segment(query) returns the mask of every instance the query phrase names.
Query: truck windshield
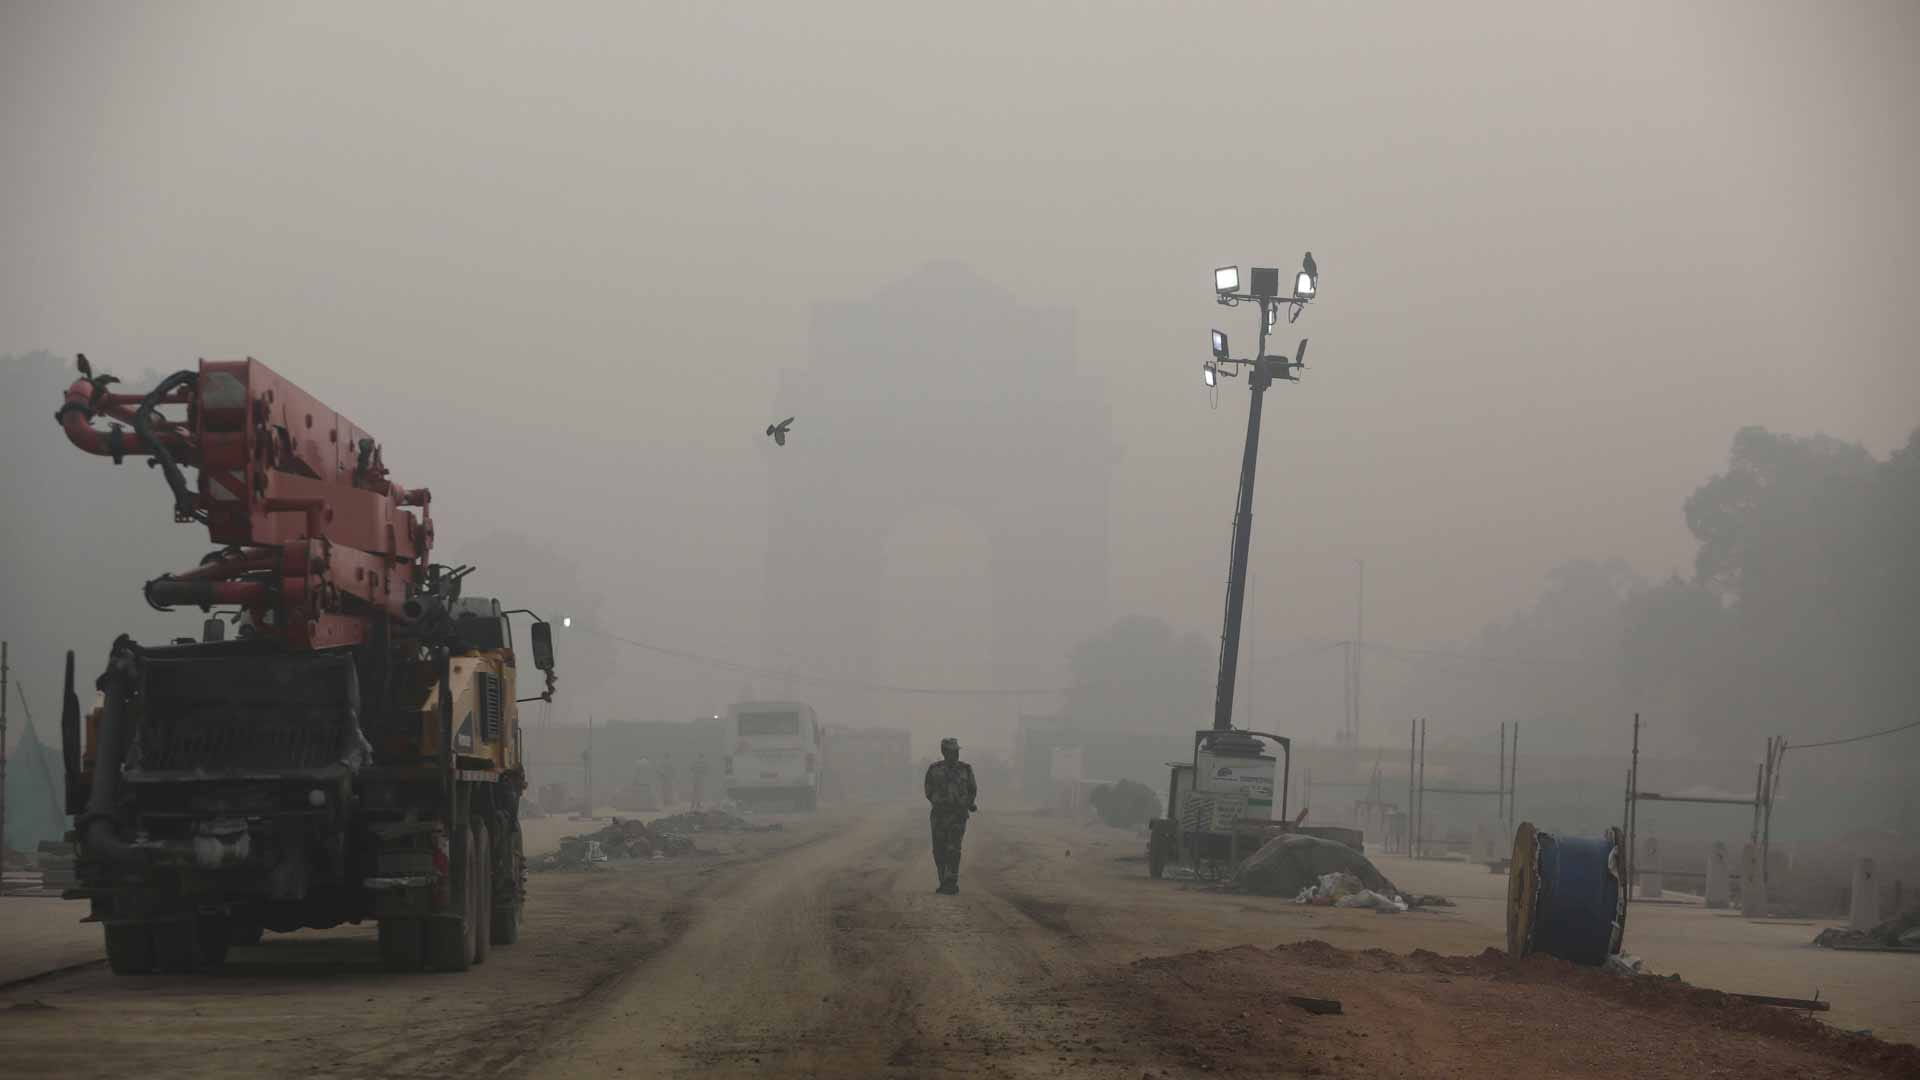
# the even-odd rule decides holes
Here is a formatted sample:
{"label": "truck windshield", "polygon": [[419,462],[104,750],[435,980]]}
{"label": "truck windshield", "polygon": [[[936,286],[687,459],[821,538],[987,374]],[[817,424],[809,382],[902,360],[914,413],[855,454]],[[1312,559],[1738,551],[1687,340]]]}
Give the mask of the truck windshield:
{"label": "truck windshield", "polygon": [[738,735],[743,736],[788,736],[800,734],[800,715],[796,712],[779,712],[775,713],[743,713],[738,716]]}

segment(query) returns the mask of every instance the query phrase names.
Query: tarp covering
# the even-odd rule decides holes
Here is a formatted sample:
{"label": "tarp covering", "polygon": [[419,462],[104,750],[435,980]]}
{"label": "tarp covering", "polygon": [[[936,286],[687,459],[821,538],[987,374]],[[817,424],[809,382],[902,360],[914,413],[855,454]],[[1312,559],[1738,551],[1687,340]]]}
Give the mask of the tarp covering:
{"label": "tarp covering", "polygon": [[1398,891],[1365,856],[1346,845],[1330,840],[1298,834],[1284,834],[1269,841],[1239,866],[1233,878],[1233,885],[1246,891],[1267,895],[1296,896],[1303,890],[1314,886],[1325,874],[1352,873],[1368,890],[1396,896]]}

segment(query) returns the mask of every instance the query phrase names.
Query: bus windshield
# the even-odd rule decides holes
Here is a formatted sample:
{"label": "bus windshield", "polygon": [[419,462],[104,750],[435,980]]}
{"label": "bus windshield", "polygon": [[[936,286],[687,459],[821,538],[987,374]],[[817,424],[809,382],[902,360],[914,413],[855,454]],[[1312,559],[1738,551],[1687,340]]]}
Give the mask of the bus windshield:
{"label": "bus windshield", "polygon": [[783,712],[768,712],[740,713],[737,717],[737,731],[740,736],[792,736],[801,734],[799,712],[787,711]]}

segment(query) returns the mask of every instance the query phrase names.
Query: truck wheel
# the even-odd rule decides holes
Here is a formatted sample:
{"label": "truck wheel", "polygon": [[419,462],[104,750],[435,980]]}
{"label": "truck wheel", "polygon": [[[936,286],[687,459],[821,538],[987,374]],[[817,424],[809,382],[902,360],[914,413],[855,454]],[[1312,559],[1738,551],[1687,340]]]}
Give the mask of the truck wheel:
{"label": "truck wheel", "polygon": [[420,970],[425,960],[425,928],[420,918],[387,918],[378,921],[378,943],[383,966],[389,971],[408,972]]}
{"label": "truck wheel", "polygon": [[187,917],[154,924],[152,930],[156,966],[162,973],[190,973],[198,967],[199,955],[195,917]]}
{"label": "truck wheel", "polygon": [[257,923],[235,920],[231,925],[229,941],[232,946],[247,947],[259,945],[263,939],[264,927]]}
{"label": "truck wheel", "polygon": [[494,880],[494,905],[491,918],[490,935],[492,944],[502,946],[515,944],[518,940],[524,888],[525,864],[521,831],[516,823],[501,846],[502,852],[500,861],[496,865]]}
{"label": "truck wheel", "polygon": [[449,868],[450,911],[427,920],[426,937],[427,963],[437,971],[464,972],[471,966],[475,951],[474,934],[477,922],[475,902],[478,890],[475,883],[476,861],[471,827],[456,827],[449,847],[452,864]]}
{"label": "truck wheel", "polygon": [[195,932],[198,961],[202,969],[209,970],[217,968],[224,964],[234,931],[232,920],[223,916],[202,916],[197,919]]}
{"label": "truck wheel", "polygon": [[474,826],[474,872],[473,877],[476,893],[473,909],[475,919],[473,964],[484,963],[490,953],[491,938],[493,868],[494,863],[490,832],[484,822],[476,822]]}
{"label": "truck wheel", "polygon": [[155,966],[154,944],[151,925],[143,923],[127,924],[109,924],[104,927],[106,953],[110,968],[115,974],[124,975],[148,974]]}

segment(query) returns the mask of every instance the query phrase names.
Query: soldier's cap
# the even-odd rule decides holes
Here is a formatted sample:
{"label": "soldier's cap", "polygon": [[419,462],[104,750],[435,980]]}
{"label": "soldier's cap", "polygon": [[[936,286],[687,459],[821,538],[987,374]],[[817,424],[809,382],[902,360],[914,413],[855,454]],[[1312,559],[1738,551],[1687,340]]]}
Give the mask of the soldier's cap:
{"label": "soldier's cap", "polygon": [[945,737],[940,742],[940,749],[943,751],[949,748],[955,749],[959,749],[959,744],[957,739],[953,737]]}

